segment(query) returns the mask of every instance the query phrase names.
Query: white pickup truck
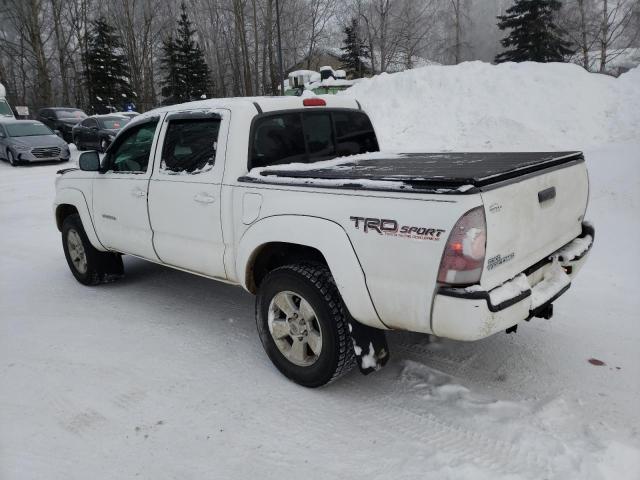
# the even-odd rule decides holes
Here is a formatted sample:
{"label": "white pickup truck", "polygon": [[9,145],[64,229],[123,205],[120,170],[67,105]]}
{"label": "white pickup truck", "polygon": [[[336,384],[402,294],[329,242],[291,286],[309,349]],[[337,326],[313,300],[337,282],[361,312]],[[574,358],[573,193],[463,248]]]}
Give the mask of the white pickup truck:
{"label": "white pickup truck", "polygon": [[118,135],[101,161],[96,152],[82,152],[78,169],[61,170],[56,181],[55,218],[68,264],[77,281],[91,286],[123,275],[123,253],[239,286],[256,295],[256,317],[259,336],[270,359],[283,374],[306,387],[322,386],[346,372],[357,362],[364,374],[382,367],[389,357],[384,331],[390,329],[414,331],[460,340],[477,340],[503,330],[514,331],[520,321],[552,315],[552,301],[565,292],[590,251],[595,231],[584,219],[588,198],[588,175],[581,152],[541,153],[445,153],[382,154],[373,127],[357,101],[345,97],[211,99],[158,109],[136,117]]}

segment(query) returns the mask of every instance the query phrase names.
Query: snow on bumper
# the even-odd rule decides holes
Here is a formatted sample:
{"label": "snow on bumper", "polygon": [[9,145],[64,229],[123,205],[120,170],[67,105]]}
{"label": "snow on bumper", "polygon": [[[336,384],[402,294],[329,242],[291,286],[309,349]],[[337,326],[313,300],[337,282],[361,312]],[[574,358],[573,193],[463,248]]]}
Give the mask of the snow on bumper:
{"label": "snow on bumper", "polygon": [[585,223],[581,235],[545,259],[500,286],[486,292],[477,286],[465,288],[441,288],[435,297],[432,314],[432,331],[439,336],[460,340],[478,340],[511,327],[522,321],[542,314],[549,305],[569,288],[572,279],[584,264],[593,244],[594,228]]}

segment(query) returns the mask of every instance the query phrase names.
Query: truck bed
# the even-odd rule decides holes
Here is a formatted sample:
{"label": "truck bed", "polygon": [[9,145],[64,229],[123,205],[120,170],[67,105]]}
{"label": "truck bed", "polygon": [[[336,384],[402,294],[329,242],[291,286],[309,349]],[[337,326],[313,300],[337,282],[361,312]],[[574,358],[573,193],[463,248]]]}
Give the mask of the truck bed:
{"label": "truck bed", "polygon": [[368,158],[360,156],[355,160],[350,161],[347,156],[343,162],[318,162],[318,168],[313,168],[313,164],[296,166],[290,165],[280,167],[276,166],[263,169],[256,175],[243,176],[238,180],[262,183],[286,183],[289,178],[291,184],[321,187],[346,188],[379,189],[386,182],[400,183],[402,189],[442,193],[472,193],[498,183],[524,176],[531,173],[563,165],[585,161],[582,152],[576,151],[568,152],[534,152],[436,153],[422,153],[392,154],[387,158],[377,153]]}

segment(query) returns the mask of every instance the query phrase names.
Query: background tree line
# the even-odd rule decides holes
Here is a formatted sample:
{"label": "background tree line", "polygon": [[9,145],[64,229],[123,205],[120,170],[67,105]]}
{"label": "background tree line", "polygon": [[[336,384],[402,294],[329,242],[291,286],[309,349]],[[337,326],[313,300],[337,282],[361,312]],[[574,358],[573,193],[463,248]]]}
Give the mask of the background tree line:
{"label": "background tree line", "polygon": [[[130,96],[140,112],[162,103],[209,96],[277,95],[279,82],[277,56],[275,0],[185,0],[185,9],[182,13],[180,2],[167,0],[0,0],[0,80],[7,88],[12,104],[32,106],[71,105],[87,108],[96,101],[95,80],[88,78],[88,60],[97,21],[105,21],[119,46],[111,50],[124,59],[128,73],[127,85],[117,95]],[[490,61],[502,50],[498,42],[507,33],[498,29],[496,17],[505,15],[514,0],[279,0],[284,70],[302,68],[317,69],[326,51],[338,58],[345,55],[343,48],[349,33],[366,55],[366,66],[359,71],[371,73],[400,70],[422,64],[424,59],[448,65],[475,58]],[[563,56],[563,61],[571,57],[587,68],[603,72],[623,47],[640,46],[640,0],[563,0],[559,9],[553,13],[555,23],[572,54]],[[185,48],[189,49],[190,67],[185,69],[171,60],[179,58]],[[191,91],[180,89],[188,72]],[[190,35],[184,36],[185,20],[189,23]],[[202,83],[193,85],[194,71]]]}

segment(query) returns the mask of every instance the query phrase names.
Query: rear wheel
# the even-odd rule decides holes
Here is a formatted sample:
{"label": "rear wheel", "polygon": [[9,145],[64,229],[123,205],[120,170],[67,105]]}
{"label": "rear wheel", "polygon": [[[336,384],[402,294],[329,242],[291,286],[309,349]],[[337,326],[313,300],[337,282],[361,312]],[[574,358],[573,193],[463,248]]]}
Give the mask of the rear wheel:
{"label": "rear wheel", "polygon": [[327,267],[320,265],[290,265],[273,270],[266,276],[260,286],[256,302],[256,318],[259,335],[266,353],[277,368],[286,376],[298,384],[308,387],[318,387],[333,381],[349,371],[355,365],[353,350],[349,336],[345,310],[340,296]]}
{"label": "rear wheel", "polygon": [[62,240],[65,256],[70,269],[75,278],[84,285],[95,285],[114,280],[123,275],[123,264],[120,254],[108,252],[100,252],[92,246],[85,232],[79,214],[73,214],[64,219],[62,230]]}

